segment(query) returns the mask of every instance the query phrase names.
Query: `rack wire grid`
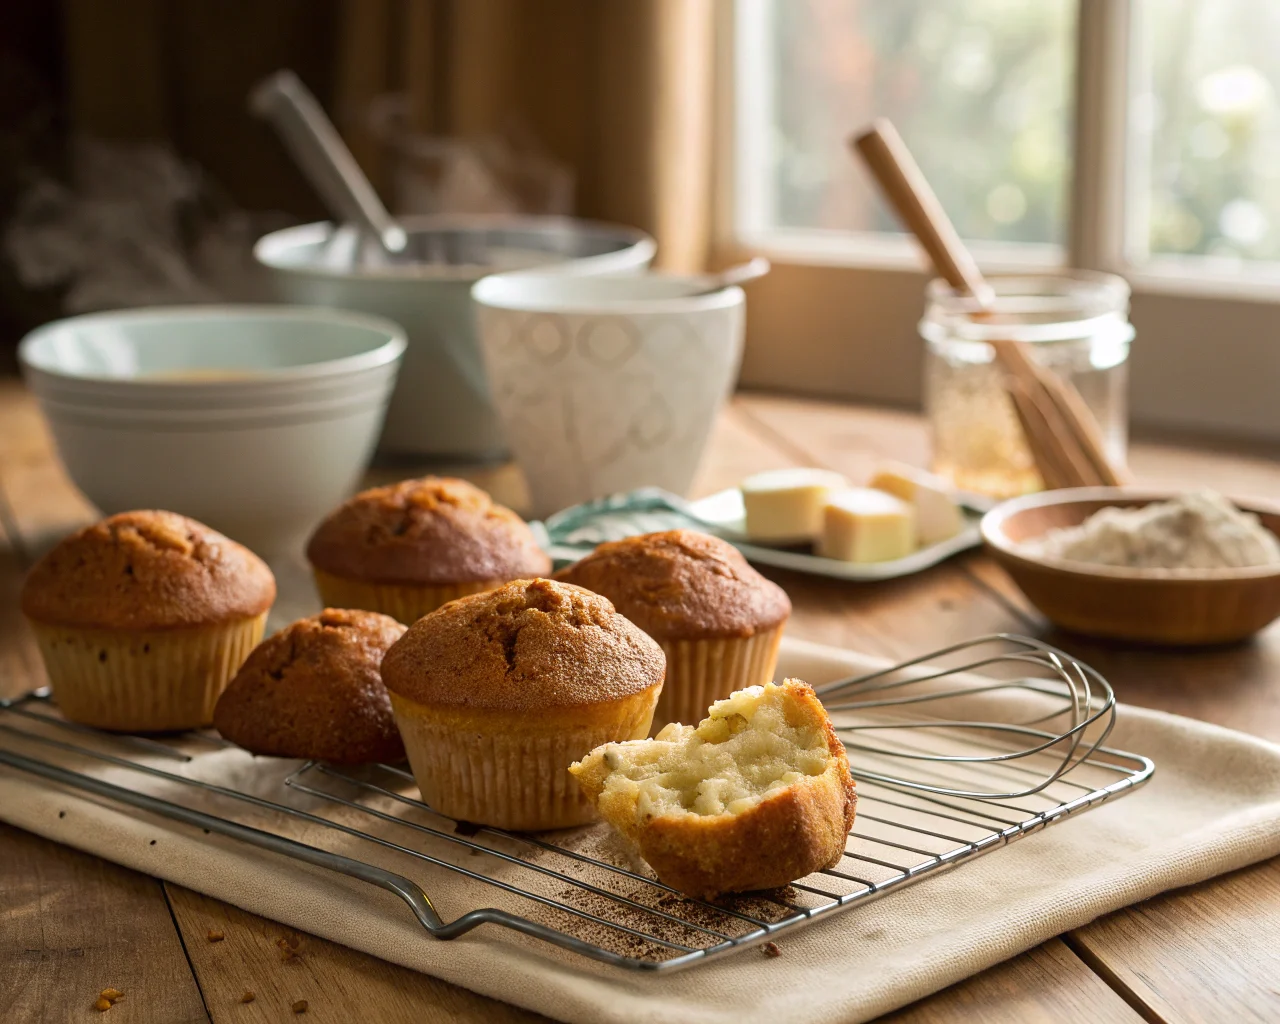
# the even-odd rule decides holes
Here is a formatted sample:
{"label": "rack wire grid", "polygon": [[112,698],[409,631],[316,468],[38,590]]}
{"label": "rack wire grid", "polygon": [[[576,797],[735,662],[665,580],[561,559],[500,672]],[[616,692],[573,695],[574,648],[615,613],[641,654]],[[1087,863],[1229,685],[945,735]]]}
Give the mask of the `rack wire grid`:
{"label": "rack wire grid", "polygon": [[[366,882],[400,897],[430,937],[450,940],[482,924],[497,925],[597,961],[632,970],[669,972],[752,947],[935,876],[1134,789],[1153,775],[1151,759],[1103,746],[1117,712],[1110,685],[1088,666],[1037,640],[1001,634],[968,642],[877,672],[818,688],[848,750],[858,790],[857,817],[840,864],[775,890],[704,900],[692,899],[659,881],[605,824],[542,834],[522,834],[445,819],[419,800],[411,774],[397,765],[351,768],[250,757],[209,731],[162,738],[108,734],[62,719],[44,691],[0,704],[0,764],[136,809],[213,832]],[[934,662],[958,658],[961,664],[933,669]]]}

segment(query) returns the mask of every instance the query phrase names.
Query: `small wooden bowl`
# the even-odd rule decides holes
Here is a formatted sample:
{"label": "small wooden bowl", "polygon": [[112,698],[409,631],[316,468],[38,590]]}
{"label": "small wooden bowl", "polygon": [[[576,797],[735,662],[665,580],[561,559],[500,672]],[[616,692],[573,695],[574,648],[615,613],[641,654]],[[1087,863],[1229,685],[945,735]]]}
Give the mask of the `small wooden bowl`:
{"label": "small wooden bowl", "polygon": [[[1280,616],[1280,566],[1206,570],[1155,570],[1090,565],[1046,558],[1024,546],[1051,529],[1075,526],[1105,506],[1133,507],[1173,498],[1175,493],[1099,487],[1050,491],[1005,502],[986,514],[980,525],[986,549],[1009,574],[1036,608],[1060,627],[1083,634],[1162,645],[1185,646],[1226,643],[1248,638]],[[1251,504],[1238,506],[1256,514],[1267,529],[1280,536],[1280,510]]]}

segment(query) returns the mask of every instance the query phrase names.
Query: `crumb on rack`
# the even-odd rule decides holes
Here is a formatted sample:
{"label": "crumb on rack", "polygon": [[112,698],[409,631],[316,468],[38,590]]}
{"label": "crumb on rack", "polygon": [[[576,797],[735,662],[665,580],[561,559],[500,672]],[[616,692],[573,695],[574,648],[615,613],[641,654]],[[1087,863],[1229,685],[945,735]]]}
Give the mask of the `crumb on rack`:
{"label": "crumb on rack", "polygon": [[207,933],[207,938],[210,943],[215,943],[223,941],[225,937],[224,933],[220,930],[210,929]]}
{"label": "crumb on rack", "polygon": [[281,956],[284,961],[289,961],[294,959],[299,956],[298,949],[301,943],[301,937],[297,932],[293,932],[286,935],[280,936],[275,942],[281,953]]}
{"label": "crumb on rack", "polygon": [[94,1005],[95,1009],[100,1012],[104,1012],[110,1009],[113,1004],[105,998],[99,996]]}
{"label": "crumb on rack", "polygon": [[305,1000],[298,1000],[292,1004],[291,1009],[294,1014],[301,1014],[307,1012],[308,1008],[308,1002]]}
{"label": "crumb on rack", "polygon": [[252,1003],[256,997],[254,992],[250,990],[246,990],[240,998],[240,1003],[245,1004]]}
{"label": "crumb on rack", "polygon": [[782,955],[782,951],[776,942],[770,941],[762,945],[762,950],[765,956],[772,958],[778,957]]}

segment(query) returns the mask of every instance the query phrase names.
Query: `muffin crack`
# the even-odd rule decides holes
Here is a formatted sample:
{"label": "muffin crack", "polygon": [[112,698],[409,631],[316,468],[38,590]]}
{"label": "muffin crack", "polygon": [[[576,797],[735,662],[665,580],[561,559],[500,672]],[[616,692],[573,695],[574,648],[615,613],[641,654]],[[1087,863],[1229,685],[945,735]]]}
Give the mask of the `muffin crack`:
{"label": "muffin crack", "polygon": [[282,681],[291,668],[298,662],[299,655],[296,634],[290,632],[288,636],[288,645],[286,650],[282,652],[283,656],[268,669],[266,674],[271,678],[277,681]]}

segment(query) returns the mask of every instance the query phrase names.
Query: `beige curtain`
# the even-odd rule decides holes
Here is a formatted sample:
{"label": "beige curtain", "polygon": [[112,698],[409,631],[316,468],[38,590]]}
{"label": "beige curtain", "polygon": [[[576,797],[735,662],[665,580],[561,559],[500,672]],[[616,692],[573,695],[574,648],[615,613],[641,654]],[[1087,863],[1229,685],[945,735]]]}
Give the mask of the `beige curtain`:
{"label": "beige curtain", "polygon": [[358,158],[377,182],[386,181],[388,154],[364,116],[375,97],[392,92],[407,93],[410,125],[418,133],[467,139],[500,133],[515,124],[576,175],[576,213],[631,224],[651,232],[659,241],[659,265],[667,269],[700,270],[707,260],[710,222],[714,37],[714,0],[343,0],[338,25],[334,107],[339,121]]}

